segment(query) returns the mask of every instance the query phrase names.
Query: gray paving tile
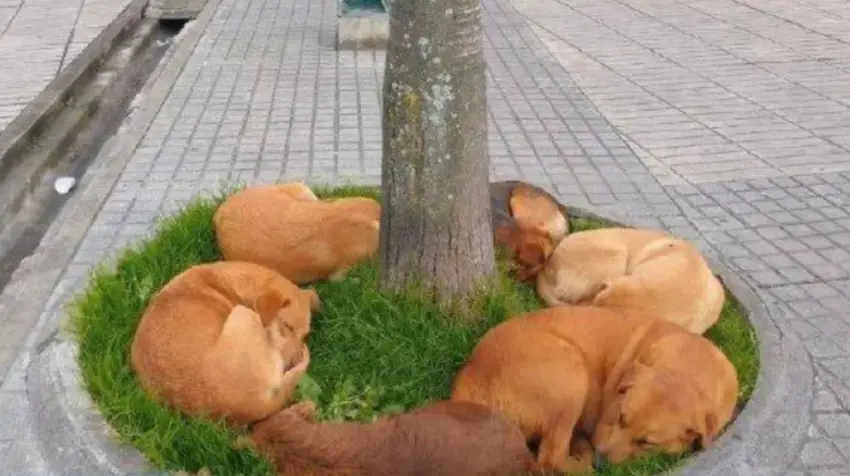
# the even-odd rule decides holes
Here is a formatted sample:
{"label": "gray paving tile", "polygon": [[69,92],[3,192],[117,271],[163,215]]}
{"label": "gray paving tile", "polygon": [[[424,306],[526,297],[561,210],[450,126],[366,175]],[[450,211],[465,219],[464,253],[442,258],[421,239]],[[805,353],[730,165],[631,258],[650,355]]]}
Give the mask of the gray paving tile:
{"label": "gray paving tile", "polygon": [[[850,25],[850,6],[846,2],[772,1],[758,0],[727,1],[568,0],[555,2],[514,2],[538,34],[604,116],[622,133],[648,168],[664,182],[686,219],[730,264],[765,293],[804,319],[783,321],[801,339],[811,358],[826,365],[840,381],[849,378],[841,366],[850,349],[847,327],[850,319],[846,312],[849,237],[844,233],[850,183],[845,173],[850,163],[846,125],[850,122],[847,30]],[[806,445],[797,463],[802,469],[822,472],[844,461],[827,435]],[[845,403],[835,402],[845,412]]]}
{"label": "gray paving tile", "polygon": [[86,46],[122,12],[131,0],[71,0],[58,3],[48,0],[20,0],[11,8],[0,6],[0,60],[7,71],[16,71],[16,74],[0,74],[0,130],[4,129],[23,109],[27,103],[35,98],[59,72],[78,56]]}

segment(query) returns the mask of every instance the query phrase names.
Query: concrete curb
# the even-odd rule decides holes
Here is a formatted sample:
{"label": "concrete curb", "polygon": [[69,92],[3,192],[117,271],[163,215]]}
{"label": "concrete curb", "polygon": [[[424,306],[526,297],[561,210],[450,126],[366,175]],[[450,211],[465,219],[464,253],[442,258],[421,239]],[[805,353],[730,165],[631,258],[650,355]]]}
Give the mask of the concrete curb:
{"label": "concrete curb", "polygon": [[[41,140],[46,129],[63,111],[66,104],[80,88],[92,80],[100,65],[115,47],[120,44],[141,20],[148,0],[133,0],[115,20],[106,28],[56,77],[47,86],[0,134],[0,177],[6,177],[0,197],[0,223],[19,208],[29,190],[35,187],[52,162],[54,153],[40,154],[37,160],[31,163],[23,160],[32,144]],[[53,145],[54,150],[62,150],[64,137]],[[73,135],[76,126],[69,126],[68,134]],[[84,121],[87,114],[82,114],[77,120]]]}
{"label": "concrete curb", "polygon": [[[26,374],[26,388],[35,430],[44,459],[54,474],[154,474],[141,454],[133,448],[116,442],[112,431],[79,382],[79,370],[76,359],[76,344],[73,340],[60,337],[61,299],[41,294],[27,301],[31,303],[49,303],[44,307],[16,307],[17,311],[39,316],[37,326],[25,345],[31,349]],[[85,176],[73,200],[65,206],[46,237],[50,239],[46,251],[41,246],[34,256],[39,268],[14,278],[23,287],[33,285],[42,293],[58,285],[61,272],[51,272],[49,282],[43,282],[45,269],[62,269],[71,260],[88,227],[60,227],[61,223],[73,222],[89,224],[93,221],[180,74],[214,14],[221,0],[209,0],[204,10],[196,20],[186,25],[182,36],[153,73],[139,94],[145,97],[140,108],[132,113],[118,134],[107,143],[96,161],[97,166]],[[0,299],[0,308],[4,297],[11,300],[16,298],[5,294]]]}
{"label": "concrete curb", "polygon": [[196,18],[202,12],[207,0],[151,0],[144,13],[146,17],[162,20],[187,20]]}
{"label": "concrete curb", "polygon": [[364,50],[373,49],[378,50],[386,48],[389,34],[389,14],[385,12],[362,10],[355,10],[343,12],[341,6],[337,24],[337,50]]}
{"label": "concrete curb", "polygon": [[[52,474],[101,474],[105,475],[142,474],[161,474],[151,470],[148,461],[134,448],[118,443],[113,436],[114,432],[94,408],[94,403],[79,382],[79,370],[76,359],[77,346],[72,340],[51,339],[35,357],[28,370],[27,381],[30,402],[35,418],[35,434],[39,436],[44,449],[50,449],[43,452]],[[44,439],[49,434],[49,442]]]}
{"label": "concrete curb", "polygon": [[[808,426],[808,415],[803,412],[782,412],[788,408],[810,408],[813,396],[814,376],[810,360],[799,340],[790,333],[784,333],[777,324],[781,310],[766,305],[752,286],[733,272],[727,263],[708,253],[706,257],[710,267],[721,279],[724,285],[745,310],[758,339],[760,366],[755,389],[744,409],[710,450],[702,452],[670,473],[692,476],[765,476],[779,474],[792,464],[805,437]],[[589,207],[561,206],[570,217],[595,219],[615,226],[634,227],[639,225],[626,218],[596,211]],[[491,182],[491,195],[506,203],[510,189],[522,182],[550,196],[560,203],[556,196],[536,186],[519,181]]]}

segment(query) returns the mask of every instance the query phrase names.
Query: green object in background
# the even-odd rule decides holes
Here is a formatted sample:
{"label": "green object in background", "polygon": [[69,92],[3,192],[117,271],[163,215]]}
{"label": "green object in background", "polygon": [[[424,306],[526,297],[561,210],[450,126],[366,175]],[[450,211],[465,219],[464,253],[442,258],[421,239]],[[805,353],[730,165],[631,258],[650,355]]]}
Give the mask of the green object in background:
{"label": "green object in background", "polygon": [[382,12],[386,11],[384,4],[384,0],[342,0],[342,9],[344,13],[352,11],[362,10],[369,11],[375,11]]}

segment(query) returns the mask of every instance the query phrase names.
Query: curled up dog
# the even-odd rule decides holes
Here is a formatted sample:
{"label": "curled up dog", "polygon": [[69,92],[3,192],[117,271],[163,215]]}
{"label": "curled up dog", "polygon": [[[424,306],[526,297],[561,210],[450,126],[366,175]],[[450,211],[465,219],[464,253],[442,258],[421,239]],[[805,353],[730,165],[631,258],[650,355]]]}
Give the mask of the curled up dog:
{"label": "curled up dog", "polygon": [[702,334],[718,320],[725,300],[724,288],[694,245],[685,240],[673,237],[660,230],[620,228],[607,228],[573,233],[560,242],[537,277],[537,292],[549,306],[568,304],[587,304],[660,318],[679,325],[693,333]]}
{"label": "curled up dog", "polygon": [[378,201],[363,197],[350,197],[321,200],[303,183],[294,182],[284,184],[266,185],[247,188],[230,196],[220,205],[213,218],[217,240],[224,259],[252,262],[272,269],[298,284],[330,279],[341,279],[350,267],[375,255],[378,245],[381,209]]}
{"label": "curled up dog", "polygon": [[319,306],[319,299],[314,290],[301,289],[275,272],[256,264],[237,262],[219,262],[194,266],[175,277],[153,296],[140,321],[131,348],[131,363],[144,389],[173,407],[190,414],[225,418],[232,424],[248,424],[276,412],[286,404],[309,363],[309,350],[304,342],[310,330],[312,310]]}

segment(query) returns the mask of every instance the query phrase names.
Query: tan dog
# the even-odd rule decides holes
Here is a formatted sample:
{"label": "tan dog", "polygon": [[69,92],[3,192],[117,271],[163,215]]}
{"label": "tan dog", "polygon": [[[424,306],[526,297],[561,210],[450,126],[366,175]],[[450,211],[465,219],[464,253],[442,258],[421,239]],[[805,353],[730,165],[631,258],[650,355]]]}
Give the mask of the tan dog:
{"label": "tan dog", "polygon": [[657,317],[677,324],[694,333],[702,334],[718,320],[725,298],[724,288],[712,272],[698,250],[689,242],[671,236],[661,231],[644,229],[606,228],[572,233],[558,245],[537,277],[537,292],[548,305],[593,303],[593,305]]}
{"label": "tan dog", "polygon": [[500,220],[495,227],[495,242],[510,251],[518,266],[517,278],[522,281],[530,280],[538,274],[555,247],[564,237],[568,231],[568,221],[558,204],[548,195],[525,184],[517,184],[510,190],[509,197],[510,220]]}
{"label": "tan dog", "polygon": [[180,410],[193,414],[205,414],[214,418],[225,417],[233,424],[246,424],[266,417],[284,406],[309,363],[309,353],[304,341],[310,329],[311,310],[319,306],[319,299],[314,290],[302,290],[274,271],[255,264],[239,262],[219,262],[194,266],[175,277],[153,296],[140,321],[131,348],[132,365],[145,389]]}
{"label": "tan dog", "polygon": [[402,415],[387,417],[370,424],[346,423],[314,423],[310,421],[313,408],[309,403],[299,403],[253,426],[251,438],[254,444],[274,461],[282,476],[522,476],[526,470],[534,470],[537,466],[519,430],[503,418],[478,405],[464,402],[439,402]]}
{"label": "tan dog", "polygon": [[539,441],[538,461],[543,468],[561,471],[580,471],[591,465],[592,449],[589,438],[598,452],[615,463],[650,450],[677,452],[692,447],[708,447],[732,416],[737,401],[738,385],[736,371],[725,355],[708,340],[660,319],[650,319],[590,306],[559,306],[525,314],[498,325],[485,335],[455,379],[451,399],[479,403],[505,416],[520,427],[527,441]]}
{"label": "tan dog", "polygon": [[227,198],[216,212],[213,218],[218,244],[225,259],[257,263],[275,270],[294,282],[301,284],[326,279],[340,279],[351,266],[374,255],[377,250],[379,233],[380,205],[373,199],[359,197],[319,200],[303,182],[247,188]]}

